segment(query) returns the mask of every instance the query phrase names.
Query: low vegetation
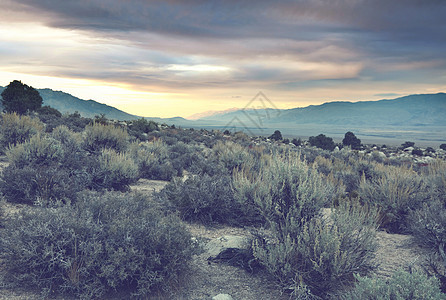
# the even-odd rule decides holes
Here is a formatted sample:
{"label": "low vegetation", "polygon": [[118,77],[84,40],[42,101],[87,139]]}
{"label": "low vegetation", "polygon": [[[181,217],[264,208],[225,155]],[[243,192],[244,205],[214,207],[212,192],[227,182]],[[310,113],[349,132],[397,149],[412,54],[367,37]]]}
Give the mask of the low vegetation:
{"label": "low vegetation", "polygon": [[437,300],[441,300],[446,299],[446,295],[441,292],[438,280],[433,277],[429,277],[422,273],[416,272],[411,273],[401,270],[398,271],[387,281],[381,278],[373,277],[370,278],[366,277],[356,276],[357,283],[353,290],[342,297],[343,300],[351,300],[362,299],[366,300],[393,299],[405,299],[422,300],[426,299]]}
{"label": "low vegetation", "polygon": [[194,249],[190,235],[177,217],[165,214],[152,202],[143,197],[136,195],[109,193],[102,194],[92,193],[78,194],[76,204],[72,206],[66,205],[50,208],[39,207],[24,209],[17,215],[6,220],[4,231],[0,238],[1,254],[10,279],[15,284],[39,287],[45,297],[53,293],[69,293],[81,298],[95,298],[103,296],[108,291],[119,289],[129,289],[135,297],[145,295],[155,289],[166,289],[186,268]]}
{"label": "low vegetation", "polygon": [[[278,130],[270,137],[252,138],[241,132],[237,133],[177,128],[143,119],[125,122],[115,122],[100,116],[94,119],[83,118],[78,114],[65,115],[44,107],[24,115],[6,113],[1,116],[0,133],[0,150],[5,153],[9,164],[0,175],[0,190],[4,199],[13,204],[23,204],[17,213],[1,217],[0,253],[6,273],[3,284],[27,285],[39,288],[44,296],[60,293],[88,299],[99,298],[117,289],[127,289],[136,297],[146,297],[155,291],[172,289],[187,266],[195,250],[195,244],[183,222],[216,225],[250,226],[254,234],[249,259],[276,280],[279,286],[295,299],[444,299],[435,276],[444,281],[444,270],[438,268],[428,274],[399,272],[386,282],[372,275],[376,246],[376,232],[381,228],[393,233],[410,233],[420,245],[431,250],[440,264],[446,262],[446,163],[440,158],[433,158],[435,152],[441,153],[442,149],[424,149],[412,155],[412,142],[392,151],[408,154],[394,158],[387,147],[374,147],[366,154],[360,140],[351,132],[347,132],[342,144],[335,144],[331,138],[321,134],[308,141],[283,139]],[[131,193],[129,187],[141,178],[170,181],[165,188],[148,199]],[[428,163],[415,163],[420,152],[430,157]]]}

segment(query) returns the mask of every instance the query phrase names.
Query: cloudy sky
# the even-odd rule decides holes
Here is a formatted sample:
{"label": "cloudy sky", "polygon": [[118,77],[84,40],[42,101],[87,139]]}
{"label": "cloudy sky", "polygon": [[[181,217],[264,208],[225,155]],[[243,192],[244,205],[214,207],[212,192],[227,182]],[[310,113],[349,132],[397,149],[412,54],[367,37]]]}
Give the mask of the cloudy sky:
{"label": "cloudy sky", "polygon": [[83,99],[94,99],[140,116],[187,117],[198,112],[243,107],[261,90],[278,108],[299,107],[336,100],[374,100],[416,93],[446,92],[446,0],[286,0],[282,1],[204,0],[179,1],[121,0],[0,0],[0,85],[5,86],[15,78],[37,88],[50,88],[67,92]]}

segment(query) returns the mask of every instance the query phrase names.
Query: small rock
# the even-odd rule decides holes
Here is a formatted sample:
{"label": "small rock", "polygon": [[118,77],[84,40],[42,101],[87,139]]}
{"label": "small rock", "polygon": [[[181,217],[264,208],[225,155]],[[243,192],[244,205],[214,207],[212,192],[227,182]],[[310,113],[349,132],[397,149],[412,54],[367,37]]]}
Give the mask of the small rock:
{"label": "small rock", "polygon": [[213,297],[212,296],[212,300],[235,300],[228,294],[219,294]]}
{"label": "small rock", "polygon": [[250,245],[250,239],[246,237],[226,235],[222,237],[214,239],[208,242],[206,246],[206,251],[211,257],[215,257],[223,251],[229,248],[248,249]]}

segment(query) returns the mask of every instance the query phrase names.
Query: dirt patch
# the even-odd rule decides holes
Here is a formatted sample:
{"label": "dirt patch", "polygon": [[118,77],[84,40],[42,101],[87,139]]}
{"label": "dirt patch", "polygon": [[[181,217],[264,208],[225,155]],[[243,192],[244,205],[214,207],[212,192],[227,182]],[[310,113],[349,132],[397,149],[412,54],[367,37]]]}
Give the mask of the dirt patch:
{"label": "dirt patch", "polygon": [[427,250],[420,247],[413,242],[412,236],[399,234],[390,234],[380,230],[377,234],[377,239],[379,247],[376,253],[375,262],[379,264],[375,272],[380,277],[390,277],[393,273],[399,269],[403,269],[407,270],[409,268],[421,269],[426,266],[429,253]]}
{"label": "dirt patch", "polygon": [[158,192],[164,188],[169,182],[167,181],[155,180],[143,179],[139,179],[135,184],[131,185],[131,190],[133,191],[142,193],[148,195],[146,196],[151,196],[153,192]]}

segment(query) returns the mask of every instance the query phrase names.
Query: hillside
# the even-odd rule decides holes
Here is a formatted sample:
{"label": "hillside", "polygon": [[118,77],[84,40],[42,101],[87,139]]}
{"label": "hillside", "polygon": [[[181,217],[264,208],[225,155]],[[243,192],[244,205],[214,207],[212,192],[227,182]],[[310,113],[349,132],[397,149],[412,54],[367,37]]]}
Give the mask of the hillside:
{"label": "hillside", "polygon": [[[133,120],[141,117],[127,113],[114,107],[92,100],[84,100],[67,93],[46,88],[47,89],[37,89],[43,99],[43,105],[48,105],[58,110],[63,113],[73,113],[77,111],[84,117],[94,118],[94,116],[104,114],[108,119],[123,120]],[[173,124],[181,126],[187,126],[194,122],[178,117],[170,118],[148,117],[146,118],[161,123],[166,123],[170,125]],[[0,86],[0,94],[6,88]],[[0,110],[2,108],[0,102]]]}
{"label": "hillside", "polygon": [[269,109],[251,110],[240,110],[227,113],[215,114],[211,116],[200,119],[201,120],[220,122],[227,122],[236,117],[243,122],[259,122],[260,119],[263,126],[269,127],[276,124],[315,124],[338,125],[373,126],[446,126],[446,93],[439,93],[437,94],[428,94],[412,95],[390,100],[367,101],[359,102],[329,102],[319,105],[312,105],[307,107],[278,110]]}
{"label": "hillside", "polygon": [[[336,139],[341,139],[346,131],[353,131],[365,142],[395,144],[410,140],[430,146],[445,142],[446,122],[446,93],[411,95],[389,100],[353,102],[343,101],[329,102],[319,105],[312,105],[307,107],[287,109],[233,109],[217,112],[196,113],[194,120],[188,120],[181,117],[168,118],[150,117],[144,117],[156,122],[185,127],[239,131],[243,131],[251,135],[269,135],[275,130],[280,130],[284,136],[291,137],[299,136],[305,138],[322,133],[329,135]],[[103,114],[109,119],[124,120],[131,120],[139,117],[93,100],[83,100],[66,93],[49,89],[38,89],[46,105],[53,107],[64,113],[71,113],[78,111],[82,116],[91,117]],[[251,107],[261,106],[254,103]],[[5,89],[0,86],[0,93]]]}

